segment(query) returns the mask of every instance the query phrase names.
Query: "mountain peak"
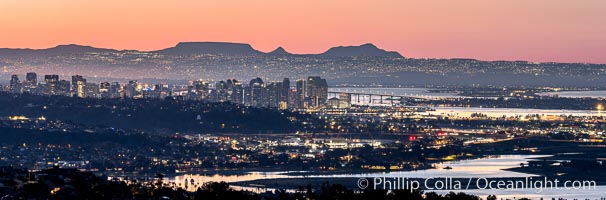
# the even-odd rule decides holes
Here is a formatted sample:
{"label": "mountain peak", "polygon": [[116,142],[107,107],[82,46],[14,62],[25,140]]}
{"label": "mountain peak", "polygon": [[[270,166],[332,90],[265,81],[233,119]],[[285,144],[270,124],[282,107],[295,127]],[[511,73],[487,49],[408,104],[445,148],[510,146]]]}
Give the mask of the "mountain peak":
{"label": "mountain peak", "polygon": [[399,58],[403,58],[403,56],[397,52],[393,51],[387,51],[379,48],[371,43],[368,43],[357,46],[344,46],[334,47],[323,53],[321,55],[325,56],[340,57],[380,57]]}
{"label": "mountain peak", "polygon": [[85,45],[73,44],[62,44],[58,45],[52,48],[66,48],[81,47],[92,47],[90,46]]}
{"label": "mountain peak", "polygon": [[368,47],[379,48],[377,46],[371,43],[366,43],[362,45],[359,46],[364,47]]}
{"label": "mountain peak", "polygon": [[274,50],[268,53],[270,55],[291,55],[291,53],[287,52],[283,47],[279,47]]}

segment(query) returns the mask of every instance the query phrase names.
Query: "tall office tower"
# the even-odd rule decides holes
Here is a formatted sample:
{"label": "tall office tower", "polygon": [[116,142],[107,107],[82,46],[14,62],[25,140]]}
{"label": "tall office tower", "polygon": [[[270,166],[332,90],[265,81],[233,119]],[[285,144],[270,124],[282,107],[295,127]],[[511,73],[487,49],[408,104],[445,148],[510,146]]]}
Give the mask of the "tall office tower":
{"label": "tall office tower", "polygon": [[233,93],[234,83],[232,79],[227,79],[226,83],[227,89],[227,101],[234,103],[236,103],[232,101],[232,97]]}
{"label": "tall office tower", "polygon": [[65,80],[62,80],[55,82],[55,86],[54,93],[52,94],[58,95],[69,96],[70,94],[70,82]]}
{"label": "tall office tower", "polygon": [[98,84],[94,83],[86,83],[85,85],[84,96],[87,98],[99,98],[99,91],[100,89]]}
{"label": "tall office tower", "polygon": [[256,107],[263,107],[266,103],[267,105],[266,97],[266,93],[265,86],[262,79],[258,77],[254,79],[253,79],[249,82],[250,90],[250,105]]}
{"label": "tall office tower", "polygon": [[49,94],[52,95],[57,93],[56,85],[59,80],[59,75],[45,75],[44,78],[46,85],[46,91],[44,91],[45,94]]}
{"label": "tall office tower", "polygon": [[37,85],[37,74],[34,72],[28,72],[26,75],[26,82],[27,86],[31,87],[30,88],[38,86]]}
{"label": "tall office tower", "polygon": [[267,96],[267,100],[266,107],[270,107],[272,108],[277,107],[278,98],[279,99],[281,98],[281,95],[277,94],[277,89],[275,88],[278,88],[276,82],[268,82],[270,83],[266,83],[265,89]]}
{"label": "tall office tower", "polygon": [[243,90],[242,83],[238,81],[235,79],[227,81],[231,81],[231,86],[230,90],[231,92],[229,95],[230,100],[232,103],[243,104]]}
{"label": "tall office tower", "polygon": [[13,93],[21,93],[21,83],[18,77],[18,75],[14,74],[11,77],[9,87],[10,92]]}
{"label": "tall office tower", "polygon": [[199,100],[208,100],[209,96],[209,88],[210,90],[209,84],[208,82],[200,80],[198,80],[193,82],[193,89]]}
{"label": "tall office tower", "polygon": [[99,84],[99,97],[102,98],[109,98],[110,83],[108,82],[103,82]]}
{"label": "tall office tower", "polygon": [[135,98],[142,98],[143,96],[142,97],[142,92],[144,88],[144,84],[143,84],[139,82],[138,81],[135,85],[135,94],[136,94]]}
{"label": "tall office tower", "polygon": [[297,102],[296,104],[297,98],[297,92],[296,88],[290,88],[289,93],[289,97],[288,101],[287,108],[297,108]]}
{"label": "tall office tower", "polygon": [[272,82],[266,86],[268,93],[267,91],[268,97],[268,107],[274,108],[278,108],[280,106],[280,102],[282,102],[283,90],[283,82]]}
{"label": "tall office tower", "polygon": [[156,84],[151,88],[150,88],[153,98],[157,98],[160,99],[161,97],[160,98],[161,90],[161,84]]}
{"label": "tall office tower", "polygon": [[206,100],[210,102],[217,102],[218,100],[218,96],[217,91],[215,87],[215,85],[214,85],[209,89],[208,94],[208,96]]}
{"label": "tall office tower", "polygon": [[77,80],[74,85],[73,81],[72,84],[72,96],[74,96],[82,98],[86,97],[85,91],[86,89],[86,82],[85,82],[81,80]]}
{"label": "tall office tower", "polygon": [[126,86],[124,88],[124,93],[125,97],[130,98],[135,98],[138,96],[137,89],[138,85],[138,81],[136,80],[130,80]]}
{"label": "tall office tower", "polygon": [[270,98],[269,100],[270,91],[268,85],[270,84],[266,83],[265,83],[263,87],[261,88],[260,93],[256,93],[259,95],[255,95],[259,98],[256,102],[257,102],[256,105],[258,107],[268,108],[270,105]]}
{"label": "tall office tower", "polygon": [[286,108],[284,108],[284,109],[288,108],[289,102],[290,85],[290,81],[288,78],[284,78],[282,82],[282,92],[281,99],[280,103],[282,104],[286,104]]}
{"label": "tall office tower", "polygon": [[55,83],[59,81],[59,75],[45,75],[44,78],[45,82],[50,84],[51,83]]}
{"label": "tall office tower", "polygon": [[243,87],[243,104],[246,106],[252,106],[252,87],[249,85],[247,85]]}
{"label": "tall office tower", "polygon": [[110,84],[109,91],[109,98],[120,98],[120,84],[117,82],[113,82]]}
{"label": "tall office tower", "polygon": [[307,86],[309,87],[307,91],[307,96],[311,100],[310,102],[310,106],[314,107],[318,107],[322,106],[326,104],[328,99],[328,86],[326,80],[321,78],[318,76],[310,76],[307,80]]}
{"label": "tall office tower", "polygon": [[28,72],[26,75],[26,80],[21,84],[22,86],[22,91],[24,92],[33,93],[37,93],[37,85],[38,87],[37,78],[37,74],[33,72]]}
{"label": "tall office tower", "polygon": [[82,97],[86,96],[83,94],[85,93],[84,88],[86,84],[86,79],[85,79],[80,75],[73,75],[71,81],[71,89],[73,93],[74,96]]}
{"label": "tall office tower", "polygon": [[169,86],[167,83],[160,83],[156,89],[158,93],[158,97],[162,99],[163,99],[171,95],[170,93]]}
{"label": "tall office tower", "polygon": [[50,86],[45,82],[40,82],[35,90],[35,94],[44,95],[49,95],[50,93]]}
{"label": "tall office tower", "polygon": [[220,81],[215,84],[216,96],[216,100],[214,101],[220,102],[224,102],[228,101],[228,87],[227,83],[223,81]]}
{"label": "tall office tower", "polygon": [[150,87],[143,88],[142,93],[143,98],[148,99],[158,99],[159,97],[159,90],[156,89],[159,88],[159,85],[157,84]]}
{"label": "tall office tower", "polygon": [[307,107],[306,94],[306,82],[304,79],[300,79],[296,81],[296,96],[295,101],[297,109],[298,108],[305,108]]}

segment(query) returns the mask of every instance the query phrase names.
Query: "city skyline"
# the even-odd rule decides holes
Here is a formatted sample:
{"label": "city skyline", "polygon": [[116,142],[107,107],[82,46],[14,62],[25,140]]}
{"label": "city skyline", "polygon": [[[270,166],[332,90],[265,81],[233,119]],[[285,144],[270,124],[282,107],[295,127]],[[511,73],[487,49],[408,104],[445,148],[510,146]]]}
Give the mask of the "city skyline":
{"label": "city skyline", "polygon": [[465,0],[452,1],[428,0],[307,0],[215,1],[103,0],[0,0],[0,183],[0,199],[173,199],[177,200],[248,199],[322,200],[347,199],[475,200],[520,199],[606,199],[606,35],[606,0],[513,0],[505,1]]}
{"label": "city skyline", "polygon": [[52,96],[57,95],[83,98],[110,99],[122,98],[143,99],[162,99],[169,97],[195,101],[228,102],[248,106],[285,109],[292,108],[317,108],[328,104],[328,85],[325,79],[318,76],[310,76],[305,79],[295,79],[292,85],[289,78],[284,78],[280,81],[268,81],[258,77],[251,79],[249,83],[233,79],[214,81],[201,80],[189,81],[189,84],[169,84],[165,82],[155,83],[145,83],[132,79],[125,83],[103,81],[98,83],[87,81],[87,77],[80,75],[71,75],[71,82],[56,74],[43,74],[38,82],[38,76],[36,72],[28,72],[23,80],[19,79],[19,74],[12,74],[7,88],[0,85],[0,92],[8,92],[16,94],[24,93],[28,94]]}
{"label": "city skyline", "polygon": [[276,1],[250,2],[231,1],[223,2],[202,2],[184,1],[177,3],[130,1],[78,2],[66,0],[49,2],[11,0],[0,2],[0,22],[5,25],[0,42],[4,48],[49,48],[61,44],[80,44],[104,48],[150,50],[156,50],[185,41],[218,41],[250,43],[254,48],[267,53],[280,46],[292,53],[320,53],[333,46],[346,46],[373,43],[386,49],[398,51],[404,56],[414,58],[471,58],[483,60],[511,60],[606,63],[605,58],[599,54],[606,49],[606,40],[602,35],[606,18],[600,10],[606,3],[601,1],[570,2],[566,1],[521,1],[499,2],[465,1],[461,2],[393,1],[368,2],[354,1],[308,2],[298,1],[280,2]]}

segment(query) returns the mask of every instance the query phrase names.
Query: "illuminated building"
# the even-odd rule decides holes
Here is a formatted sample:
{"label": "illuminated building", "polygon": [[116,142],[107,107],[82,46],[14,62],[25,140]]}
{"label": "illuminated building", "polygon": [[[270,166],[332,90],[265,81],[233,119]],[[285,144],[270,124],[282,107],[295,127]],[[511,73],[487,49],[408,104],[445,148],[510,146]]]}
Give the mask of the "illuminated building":
{"label": "illuminated building", "polygon": [[124,87],[124,94],[126,98],[136,98],[138,95],[137,91],[138,85],[138,81],[136,80],[130,80],[128,84]]}
{"label": "illuminated building", "polygon": [[300,79],[296,81],[296,95],[295,102],[297,106],[297,108],[303,108],[307,107],[306,98],[306,84],[305,80],[301,79]]}
{"label": "illuminated building", "polygon": [[265,87],[263,80],[261,78],[257,77],[258,78],[252,79],[249,83],[250,90],[249,88],[250,95],[246,95],[250,98],[249,104],[250,106],[259,107],[266,107],[267,101],[264,101],[266,96],[268,96],[264,93],[266,92],[264,87]]}
{"label": "illuminated building", "polygon": [[102,98],[109,98],[110,96],[110,92],[109,94],[110,88],[110,83],[108,82],[101,82],[99,86],[99,97]]}
{"label": "illuminated building", "polygon": [[85,96],[85,93],[86,79],[85,79],[80,75],[73,75],[72,78],[71,83],[73,94],[74,95],[81,98]]}
{"label": "illuminated building", "polygon": [[110,84],[109,91],[109,98],[120,98],[120,84],[117,82],[113,82]]}
{"label": "illuminated building", "polygon": [[241,82],[240,82],[235,79],[228,79],[227,81],[229,96],[229,101],[233,103],[242,104],[243,102],[243,88]]}
{"label": "illuminated building", "polygon": [[289,95],[290,91],[290,82],[289,78],[284,78],[282,82],[281,100],[280,102],[281,106],[283,104],[287,105],[285,106],[287,107],[283,109],[287,109],[289,107],[290,103]]}
{"label": "illuminated building", "polygon": [[46,85],[46,91],[43,93],[50,94],[56,94],[56,85],[59,80],[59,75],[45,75],[44,78]]}
{"label": "illuminated building", "polygon": [[60,80],[55,83],[55,89],[54,94],[58,95],[69,96],[70,94],[70,82],[65,80]]}
{"label": "illuminated building", "polygon": [[199,81],[194,81],[193,84],[194,90],[197,96],[200,100],[205,100],[208,98],[209,94],[209,83],[201,80],[197,80]]}
{"label": "illuminated building", "polygon": [[99,98],[99,85],[95,83],[86,83],[85,85],[84,96],[87,98]]}
{"label": "illuminated building", "polygon": [[15,93],[21,93],[21,83],[18,77],[19,76],[15,74],[11,76],[11,78],[9,88],[10,92]]}
{"label": "illuminated building", "polygon": [[38,83],[37,82],[37,74],[33,72],[28,72],[26,75],[26,82],[25,82],[27,87],[34,88],[36,87]]}
{"label": "illuminated building", "polygon": [[314,107],[318,107],[322,106],[327,103],[328,97],[328,85],[325,79],[323,79],[318,76],[310,76],[307,80],[307,84],[306,84],[308,88],[307,93],[307,97],[309,97],[311,101],[310,102],[310,106]]}

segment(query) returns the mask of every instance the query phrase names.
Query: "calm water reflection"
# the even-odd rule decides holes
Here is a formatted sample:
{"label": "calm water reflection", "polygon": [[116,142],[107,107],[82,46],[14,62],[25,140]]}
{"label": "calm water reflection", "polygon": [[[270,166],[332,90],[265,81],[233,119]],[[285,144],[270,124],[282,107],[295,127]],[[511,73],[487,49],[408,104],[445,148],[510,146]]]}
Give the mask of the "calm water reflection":
{"label": "calm water reflection", "polygon": [[[401,171],[386,173],[381,172],[377,173],[350,174],[338,175],[328,175],[308,176],[311,177],[401,177],[418,178],[441,177],[457,177],[461,178],[480,177],[521,177],[532,176],[528,174],[507,171],[502,170],[504,169],[515,167],[524,162],[529,158],[540,157],[536,155],[504,155],[498,157],[474,159],[472,160],[452,161],[435,164],[436,168],[432,169],[413,171]],[[445,169],[443,168],[449,166],[453,169]]]}
{"label": "calm water reflection", "polygon": [[538,114],[539,115],[549,115],[558,116],[562,115],[583,116],[602,116],[606,113],[603,111],[579,110],[536,109],[512,108],[490,108],[468,107],[434,107],[435,111],[430,111],[426,112],[435,115],[446,115],[464,117],[468,117],[474,113],[481,113],[486,115],[490,117],[500,117],[504,116],[508,117],[517,116],[522,116]]}
{"label": "calm water reflection", "polygon": [[[267,179],[296,178],[340,178],[363,177],[379,177],[388,176],[425,178],[430,177],[459,177],[463,178],[470,177],[522,177],[529,176],[529,174],[506,171],[502,170],[504,169],[515,167],[524,162],[529,158],[540,157],[536,155],[504,155],[496,157],[468,160],[444,162],[436,165],[436,169],[432,169],[413,171],[401,171],[386,173],[384,172],[370,173],[340,174],[326,175],[310,175],[306,176],[298,175],[289,175],[290,172],[252,172],[241,175],[222,175],[216,174],[211,176],[197,175],[190,174],[177,176],[170,179],[170,180],[180,184],[186,180],[190,181],[192,178],[197,183],[213,181],[217,181],[234,182]],[[449,165],[452,169],[448,170],[442,168]]]}
{"label": "calm water reflection", "polygon": [[571,98],[606,98],[606,90],[593,90],[591,91],[570,91],[552,92],[536,93],[539,95],[552,96],[556,95],[560,97]]}
{"label": "calm water reflection", "polygon": [[[188,189],[192,190],[197,187],[192,187],[191,181],[193,178],[195,186],[211,181],[220,181],[231,182],[248,181],[265,179],[320,178],[347,178],[370,177],[401,177],[418,178],[441,177],[469,178],[474,177],[479,178],[483,177],[487,178],[502,177],[526,177],[535,175],[508,171],[503,169],[516,167],[525,162],[530,158],[543,157],[542,155],[503,155],[501,156],[468,160],[444,162],[436,165],[436,169],[431,169],[415,171],[407,171],[384,173],[385,172],[369,173],[337,174],[335,175],[310,175],[306,176],[296,175],[288,175],[292,172],[252,172],[241,175],[222,175],[216,174],[211,176],[199,175],[182,175],[170,178],[170,181],[182,186],[187,182],[190,187]],[[587,198],[592,199],[598,199],[606,194],[606,186],[599,186],[594,190],[545,190],[539,193],[534,190],[476,190],[454,191],[477,195],[485,199],[487,195],[496,194],[499,199],[504,198],[519,198],[523,197],[540,199],[539,198],[549,199],[554,198],[583,199]],[[257,190],[257,188],[238,187],[235,189],[248,189]],[[447,193],[450,191],[435,191],[439,193]],[[273,191],[272,187],[262,191]],[[453,167],[449,170],[443,168],[446,166]]]}

